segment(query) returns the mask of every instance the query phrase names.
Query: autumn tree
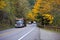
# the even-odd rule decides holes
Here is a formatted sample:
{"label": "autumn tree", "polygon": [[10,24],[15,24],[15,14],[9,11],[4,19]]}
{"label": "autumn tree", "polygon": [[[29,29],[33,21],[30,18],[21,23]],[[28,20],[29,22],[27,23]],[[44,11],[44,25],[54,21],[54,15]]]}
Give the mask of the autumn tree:
{"label": "autumn tree", "polygon": [[[20,17],[25,17],[27,12],[31,9],[29,7],[31,7],[29,6],[28,0],[23,0],[23,1],[22,0],[0,0],[0,15],[1,17],[0,17],[0,20],[2,20],[2,21],[0,21],[0,26],[7,27],[8,28],[9,26],[11,26],[15,24],[15,18],[18,17],[20,18]],[[5,18],[5,17],[7,17]],[[8,18],[6,19],[6,18]]]}
{"label": "autumn tree", "polygon": [[26,14],[30,9],[28,1],[29,0],[25,0],[21,1],[23,0],[17,0],[19,1],[15,0],[15,5],[14,3],[15,9],[16,15],[15,13],[16,17],[25,17]]}
{"label": "autumn tree", "polygon": [[[44,18],[45,17],[47,20],[46,23],[49,19],[51,24],[53,20],[54,19],[50,20],[49,17],[50,16],[46,16],[47,14],[51,16],[51,13],[49,13],[53,8],[50,1],[46,0],[45,1],[43,0],[36,0],[36,1],[31,12],[31,15],[33,15],[35,20],[36,20],[36,16],[40,16],[36,14],[40,13],[40,15],[43,15],[45,14]],[[54,16],[50,17],[51,18]],[[31,18],[33,19],[32,16]],[[46,18],[46,17],[47,17],[48,18]],[[39,17],[39,19],[40,19],[40,18]],[[43,16],[42,16],[42,17],[43,17]]]}

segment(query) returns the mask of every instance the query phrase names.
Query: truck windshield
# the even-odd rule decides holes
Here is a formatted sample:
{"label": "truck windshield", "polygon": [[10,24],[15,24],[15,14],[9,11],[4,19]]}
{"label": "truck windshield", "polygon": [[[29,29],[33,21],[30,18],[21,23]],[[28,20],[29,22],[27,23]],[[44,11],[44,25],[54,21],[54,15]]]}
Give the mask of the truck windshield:
{"label": "truck windshield", "polygon": [[15,23],[19,24],[23,24],[23,20],[20,20]]}

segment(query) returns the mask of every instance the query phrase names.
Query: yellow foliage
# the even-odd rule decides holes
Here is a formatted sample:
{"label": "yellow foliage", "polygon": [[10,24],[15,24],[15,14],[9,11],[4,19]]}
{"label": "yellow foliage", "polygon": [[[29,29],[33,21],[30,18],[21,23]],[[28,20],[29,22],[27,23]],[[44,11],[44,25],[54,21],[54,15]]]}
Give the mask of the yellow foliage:
{"label": "yellow foliage", "polygon": [[33,14],[34,13],[38,13],[39,11],[40,4],[42,0],[36,0],[36,2],[33,8],[35,9],[32,9]]}
{"label": "yellow foliage", "polygon": [[47,3],[42,2],[40,8],[41,6],[40,11],[42,13],[43,13],[51,11],[53,8],[51,4],[52,3],[46,2]]}
{"label": "yellow foliage", "polygon": [[54,22],[52,21],[48,22],[51,24]]}
{"label": "yellow foliage", "polygon": [[36,0],[37,5],[38,4],[42,2],[42,0]]}
{"label": "yellow foliage", "polygon": [[[46,1],[40,0],[36,0],[35,4],[32,10],[33,11],[28,13],[28,18],[30,18],[34,20],[37,15],[37,12],[38,14],[40,10],[40,13],[43,13],[51,11],[53,8],[51,4],[56,1],[54,0],[44,0]],[[54,18],[53,17],[51,14],[40,14],[45,17],[42,18],[49,20],[51,21],[48,23],[52,23]]]}
{"label": "yellow foliage", "polygon": [[35,20],[35,18],[33,14],[31,13],[33,12],[31,12],[27,14],[28,19]]}
{"label": "yellow foliage", "polygon": [[51,9],[50,5],[49,4],[45,4],[44,7],[45,10],[47,11]]}
{"label": "yellow foliage", "polygon": [[51,21],[49,21],[50,25],[52,23],[54,18],[53,17],[51,14],[42,14],[43,18]]}
{"label": "yellow foliage", "polygon": [[34,13],[38,13],[38,10],[36,9],[32,9],[33,14]]}
{"label": "yellow foliage", "polygon": [[36,2],[31,12],[28,13],[28,18],[34,20],[36,19],[34,18],[38,15],[36,13],[40,12],[39,11],[40,4],[42,0],[36,0]]}
{"label": "yellow foliage", "polygon": [[60,5],[60,0],[56,0],[55,2],[59,5]]}
{"label": "yellow foliage", "polygon": [[5,1],[0,1],[0,9],[2,9],[7,5]]}

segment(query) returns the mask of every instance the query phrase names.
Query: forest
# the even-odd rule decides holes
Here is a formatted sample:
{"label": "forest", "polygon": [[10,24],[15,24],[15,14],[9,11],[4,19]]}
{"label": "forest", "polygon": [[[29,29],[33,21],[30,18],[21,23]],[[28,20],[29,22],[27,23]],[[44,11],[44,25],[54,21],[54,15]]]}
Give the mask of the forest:
{"label": "forest", "polygon": [[[60,0],[0,0],[0,30],[4,29],[2,30],[6,29],[11,28],[13,28],[15,23],[15,19],[18,18],[22,18],[22,17],[27,19],[27,21],[36,21],[40,24],[41,23],[43,23],[44,26],[44,24],[47,25],[45,24],[51,25],[56,27],[60,27]],[[42,20],[43,18],[43,22]]]}

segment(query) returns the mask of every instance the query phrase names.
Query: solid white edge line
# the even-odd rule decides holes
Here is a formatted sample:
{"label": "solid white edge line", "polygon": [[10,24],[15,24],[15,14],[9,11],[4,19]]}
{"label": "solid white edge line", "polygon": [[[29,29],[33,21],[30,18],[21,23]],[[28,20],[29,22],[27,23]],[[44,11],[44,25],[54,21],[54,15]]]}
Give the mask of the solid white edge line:
{"label": "solid white edge line", "polygon": [[34,27],[33,29],[24,35],[20,38],[17,40],[21,40],[22,39],[35,29]]}

